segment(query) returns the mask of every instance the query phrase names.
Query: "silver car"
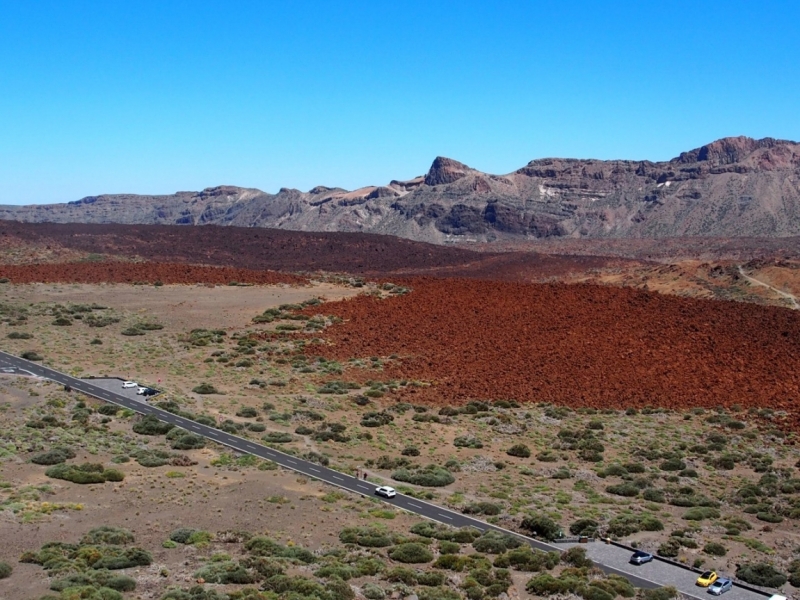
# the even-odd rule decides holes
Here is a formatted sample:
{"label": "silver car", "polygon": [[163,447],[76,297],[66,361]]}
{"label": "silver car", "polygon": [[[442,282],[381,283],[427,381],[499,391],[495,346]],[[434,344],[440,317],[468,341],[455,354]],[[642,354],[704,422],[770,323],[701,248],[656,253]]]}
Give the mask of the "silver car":
{"label": "silver car", "polygon": [[725,578],[720,578],[710,585],[708,589],[708,593],[715,595],[720,595],[732,589],[732,580]]}
{"label": "silver car", "polygon": [[375,494],[387,498],[393,498],[396,496],[396,492],[394,488],[387,486],[382,486],[375,489]]}

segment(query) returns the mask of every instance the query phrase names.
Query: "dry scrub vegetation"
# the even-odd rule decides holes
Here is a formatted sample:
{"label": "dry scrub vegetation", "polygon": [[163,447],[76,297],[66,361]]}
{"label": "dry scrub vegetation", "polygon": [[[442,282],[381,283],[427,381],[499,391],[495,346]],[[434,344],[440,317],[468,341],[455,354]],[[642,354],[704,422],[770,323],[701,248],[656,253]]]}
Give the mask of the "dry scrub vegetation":
{"label": "dry scrub vegetation", "polygon": [[[615,409],[586,406],[577,396],[571,407],[505,394],[500,388],[453,403],[444,401],[440,379],[412,368],[426,358],[420,349],[399,346],[368,346],[363,307],[372,311],[374,331],[384,332],[382,321],[394,309],[414,328],[415,295],[426,300],[424,285],[375,285],[347,279],[346,284],[292,288],[249,287],[9,285],[0,288],[3,349],[18,355],[31,351],[46,364],[76,375],[116,375],[164,390],[151,401],[162,407],[348,473],[366,470],[371,481],[393,485],[404,493],[440,503],[517,531],[550,539],[563,535],[609,536],[687,563],[758,577],[766,563],[799,585],[797,524],[800,520],[800,477],[790,415],[756,403],[704,402],[705,406],[664,408],[638,401]],[[636,593],[624,580],[597,575],[577,550],[560,557],[528,550],[510,537],[434,526],[370,498],[345,493],[149,419],[80,396],[41,380],[5,375],[0,380],[0,503],[4,543],[0,559],[11,570],[0,586],[4,598],[139,598],[182,600],[384,597],[416,593],[420,599],[575,594],[587,600],[611,600]],[[756,323],[797,322],[760,308]],[[339,305],[328,301],[361,293],[370,296]],[[457,317],[464,300],[455,297],[449,307]],[[348,337],[357,335],[362,345],[347,345]],[[499,342],[484,337],[484,350]]]}

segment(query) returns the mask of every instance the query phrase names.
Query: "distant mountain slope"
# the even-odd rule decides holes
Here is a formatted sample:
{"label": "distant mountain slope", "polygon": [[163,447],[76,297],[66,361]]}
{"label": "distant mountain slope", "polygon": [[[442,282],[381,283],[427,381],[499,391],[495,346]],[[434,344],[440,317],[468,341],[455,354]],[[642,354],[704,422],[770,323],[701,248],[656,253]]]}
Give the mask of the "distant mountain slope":
{"label": "distant mountain slope", "polygon": [[552,237],[589,238],[638,238],[692,236],[741,237],[779,237],[800,235],[800,144],[784,140],[738,137],[719,140],[666,162],[575,159],[539,159],[512,173],[500,176],[483,173],[449,158],[436,158],[426,176],[350,191],[319,186],[307,192],[283,188],[276,195],[230,185],[160,196],[100,195],[64,204],[29,206],[0,206],[0,218],[28,222],[217,225],[229,225],[305,231],[371,232],[430,242],[507,240]]}

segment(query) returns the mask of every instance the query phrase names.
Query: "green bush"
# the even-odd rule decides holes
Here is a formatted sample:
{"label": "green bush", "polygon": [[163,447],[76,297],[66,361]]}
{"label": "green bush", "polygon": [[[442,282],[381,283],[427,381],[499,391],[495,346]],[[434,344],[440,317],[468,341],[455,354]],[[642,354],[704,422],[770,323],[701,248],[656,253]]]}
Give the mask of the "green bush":
{"label": "green bush", "polygon": [[483,448],[482,442],[477,438],[473,436],[467,435],[456,437],[453,442],[454,446],[459,447],[471,448],[475,449],[479,449]]}
{"label": "green bush", "polygon": [[80,545],[123,545],[135,542],[133,534],[127,529],[107,526],[101,526],[92,529],[81,538]]}
{"label": "green bush", "polygon": [[542,514],[538,514],[524,517],[521,523],[521,527],[535,535],[549,541],[557,540],[561,535],[561,531],[560,527],[554,520],[547,516]]}
{"label": "green bush", "polygon": [[665,586],[665,587],[653,589],[641,589],[640,594],[641,600],[671,600],[678,597],[678,590],[672,586]]}
{"label": "green bush", "polygon": [[474,502],[467,505],[462,508],[462,512],[465,514],[471,514],[491,516],[502,514],[502,508],[499,504],[483,501],[478,502]]}
{"label": "green bush", "polygon": [[194,577],[204,579],[206,583],[229,584],[248,584],[255,583],[257,579],[256,575],[250,572],[242,566],[239,562],[233,561],[224,561],[220,562],[212,562],[208,564],[195,573]]}
{"label": "green bush", "polygon": [[292,442],[294,438],[291,434],[284,432],[271,432],[266,435],[262,437],[262,440],[268,443],[287,443]]}
{"label": "green bush", "polygon": [[680,540],[671,536],[667,541],[663,542],[658,548],[657,553],[660,556],[668,558],[673,558],[677,557],[680,551],[681,545]]}
{"label": "green bush", "polygon": [[609,521],[606,531],[607,535],[618,538],[628,536],[641,530],[640,519],[640,515],[623,514],[615,517]]}
{"label": "green bush", "polygon": [[349,527],[342,530],[339,535],[340,542],[347,544],[356,544],[363,547],[387,547],[393,545],[395,541],[393,534],[379,529],[368,527]]}
{"label": "green bush", "polygon": [[507,454],[511,456],[523,458],[530,458],[531,454],[530,448],[524,444],[515,444],[506,451]]}
{"label": "green bush", "polygon": [[769,511],[761,511],[755,514],[758,520],[764,521],[770,523],[779,523],[783,521],[783,517],[775,512]]}
{"label": "green bush", "polygon": [[586,556],[586,548],[582,546],[575,546],[564,552],[561,556],[561,561],[570,566],[578,568],[589,568],[593,566],[593,562]]}
{"label": "green bush", "polygon": [[160,421],[154,415],[147,415],[133,425],[133,431],[141,435],[153,436],[166,434],[175,427],[174,425]]}
{"label": "green bush", "polygon": [[58,447],[56,448],[52,448],[50,451],[38,454],[32,457],[31,460],[34,464],[45,465],[54,465],[66,462],[66,460],[75,458],[76,454],[72,449],[63,447]]}
{"label": "green bush", "polygon": [[642,498],[647,501],[651,502],[660,503],[664,503],[666,499],[663,491],[659,489],[653,488],[645,488],[642,493]]}
{"label": "green bush", "polygon": [[429,549],[420,543],[409,542],[397,545],[390,549],[388,553],[389,558],[398,562],[416,564],[429,562],[433,560],[433,554]]}
{"label": "green bush", "polygon": [[105,470],[101,464],[86,463],[79,465],[70,465],[63,463],[48,468],[45,474],[49,477],[68,481],[79,484],[96,484],[103,483],[107,481],[122,481],[125,477],[121,472],[113,469]]}
{"label": "green bush", "polygon": [[201,383],[193,388],[192,392],[203,395],[214,394],[219,394],[219,391],[212,385],[208,383]]}
{"label": "green bush", "polygon": [[401,451],[401,455],[406,456],[420,456],[420,450],[415,446],[407,446]]}
{"label": "green bush", "polygon": [[720,517],[720,513],[718,509],[711,507],[696,506],[690,509],[683,515],[683,519],[687,520],[698,521],[706,519],[715,519]]}
{"label": "green bush", "polygon": [[592,537],[597,534],[599,526],[599,522],[593,519],[587,518],[580,519],[572,523],[569,528],[570,533],[577,536],[587,536]]}
{"label": "green bush", "polygon": [[682,460],[678,458],[673,457],[662,462],[659,466],[661,470],[668,471],[680,471],[686,468],[686,463]]}
{"label": "green bush", "polygon": [[629,482],[625,482],[620,484],[612,485],[606,487],[606,491],[608,493],[625,497],[635,497],[639,495],[640,489],[634,484]]}
{"label": "green bush", "polygon": [[521,546],[522,542],[516,537],[506,534],[490,530],[485,533],[479,538],[472,542],[473,548],[478,552],[489,554],[501,554],[506,551]]}
{"label": "green bush", "polygon": [[6,336],[10,339],[32,339],[33,335],[29,333],[24,332],[13,331]]}
{"label": "green bush", "polygon": [[12,566],[5,562],[0,562],[0,579],[6,579],[12,574],[13,570]]}
{"label": "green bush", "polygon": [[460,553],[461,548],[461,544],[451,541],[444,540],[439,542],[439,550],[440,554],[456,554]]}
{"label": "green bush", "polygon": [[236,412],[236,416],[244,418],[253,418],[258,416],[258,412],[255,408],[247,406],[249,407],[242,407]]}
{"label": "green bush", "polygon": [[94,569],[102,569],[115,570],[141,566],[149,566],[152,562],[152,557],[150,553],[140,548],[128,548],[124,549],[111,546],[105,546],[104,549],[106,551],[100,559],[92,565]]}
{"label": "green bush", "polygon": [[179,450],[200,449],[205,447],[206,440],[202,436],[187,432],[176,438],[171,441],[171,448]]}
{"label": "green bush", "polygon": [[768,563],[748,563],[739,566],[736,571],[736,577],[747,583],[764,587],[774,588],[778,588],[787,582],[787,576]]}
{"label": "green bush", "polygon": [[42,361],[43,357],[35,351],[24,351],[20,356],[24,359],[31,361]]}
{"label": "green bush", "polygon": [[392,474],[392,479],[399,481],[427,487],[441,487],[449,485],[455,481],[454,476],[445,468],[432,464],[422,467],[414,469],[404,468],[399,469]]}
{"label": "green bush", "polygon": [[721,557],[727,555],[727,549],[722,544],[714,542],[709,542],[704,546],[703,551],[707,554],[714,556]]}

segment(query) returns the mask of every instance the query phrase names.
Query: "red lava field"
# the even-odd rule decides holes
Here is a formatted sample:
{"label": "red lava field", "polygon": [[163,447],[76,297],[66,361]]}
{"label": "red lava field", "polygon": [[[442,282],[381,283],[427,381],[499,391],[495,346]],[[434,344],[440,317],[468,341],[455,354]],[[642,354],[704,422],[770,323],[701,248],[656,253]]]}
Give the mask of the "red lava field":
{"label": "red lava field", "polygon": [[330,345],[309,347],[308,352],[338,358],[399,355],[401,360],[386,367],[385,376],[429,381],[432,387],[408,389],[415,399],[440,404],[455,404],[476,398],[502,398],[601,408],[657,406],[672,408],[731,406],[767,407],[792,413],[788,424],[796,428],[800,423],[795,407],[800,389],[800,312],[779,308],[664,296],[635,290],[584,285],[532,284],[455,279],[442,280],[423,278],[404,281],[414,293],[382,300],[365,297],[325,305],[325,312],[342,317],[346,322],[329,328],[324,335]]}
{"label": "red lava field", "polygon": [[0,265],[0,276],[8,279],[13,283],[88,283],[92,284],[105,283],[154,283],[158,281],[164,284],[194,284],[198,283],[226,285],[232,282],[255,284],[307,284],[307,279],[293,274],[226,267],[208,267],[183,264],[154,263],[101,262],[99,263],[73,263],[26,265]]}

